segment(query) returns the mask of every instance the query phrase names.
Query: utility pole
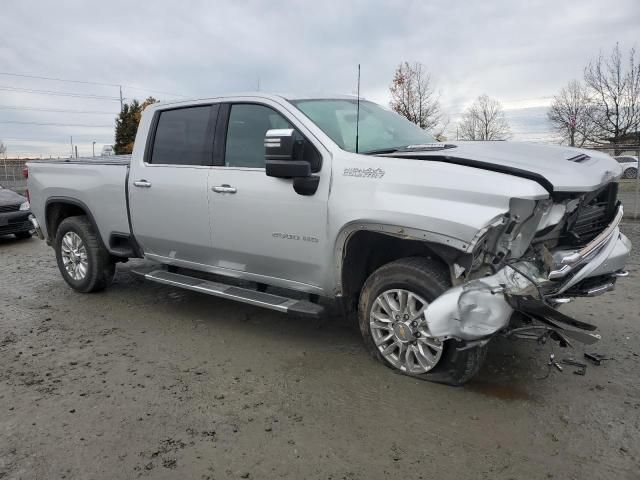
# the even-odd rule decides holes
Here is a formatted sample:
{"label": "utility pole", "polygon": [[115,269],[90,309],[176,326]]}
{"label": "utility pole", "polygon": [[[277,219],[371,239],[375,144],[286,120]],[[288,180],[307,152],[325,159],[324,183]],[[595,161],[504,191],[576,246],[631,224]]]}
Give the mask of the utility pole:
{"label": "utility pole", "polygon": [[73,138],[74,137],[70,136],[71,155],[71,159],[73,156],[74,149],[73,146]]}
{"label": "utility pole", "polygon": [[78,153],[77,144],[75,147],[75,158],[78,158]]}
{"label": "utility pole", "polygon": [[122,86],[119,86],[119,91],[120,103],[121,111],[122,113],[123,105],[123,101]]}
{"label": "utility pole", "polygon": [[92,143],[92,156],[95,157],[95,146],[96,142],[94,140]]}

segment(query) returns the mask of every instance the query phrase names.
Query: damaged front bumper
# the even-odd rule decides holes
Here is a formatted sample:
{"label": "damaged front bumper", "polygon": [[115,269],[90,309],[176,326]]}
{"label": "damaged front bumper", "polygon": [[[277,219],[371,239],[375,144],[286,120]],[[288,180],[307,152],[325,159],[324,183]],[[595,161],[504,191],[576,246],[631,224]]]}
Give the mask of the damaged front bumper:
{"label": "damaged front bumper", "polygon": [[555,310],[554,305],[567,302],[573,296],[594,296],[613,289],[618,278],[626,275],[625,266],[630,254],[631,243],[619,229],[623,209],[620,205],[613,220],[605,230],[581,250],[561,250],[553,252],[549,265],[524,260],[509,264],[494,274],[451,288],[427,307],[426,318],[431,335],[444,339],[453,338],[466,341],[475,341],[487,338],[507,327],[514,312],[518,311],[530,318],[541,321],[554,330],[563,330],[570,338],[586,343],[593,343],[599,336],[574,330],[570,327],[590,331],[595,330],[594,326],[575,320]]}

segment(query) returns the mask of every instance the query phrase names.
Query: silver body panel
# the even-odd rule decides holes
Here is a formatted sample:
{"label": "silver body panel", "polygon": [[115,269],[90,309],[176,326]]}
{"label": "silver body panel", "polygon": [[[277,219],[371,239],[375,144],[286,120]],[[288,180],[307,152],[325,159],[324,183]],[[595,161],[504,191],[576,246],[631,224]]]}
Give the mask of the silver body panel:
{"label": "silver body panel", "polygon": [[112,157],[105,161],[87,159],[72,161],[36,161],[27,163],[30,173],[28,180],[32,213],[38,219],[40,227],[45,238],[49,237],[45,218],[45,209],[47,204],[56,201],[74,200],[86,206],[90,211],[97,225],[104,244],[107,245],[111,233],[129,233],[125,188],[125,184],[130,156]]}
{"label": "silver body panel", "polygon": [[[195,166],[149,165],[144,163],[136,168],[132,168],[130,175],[130,209],[135,238],[146,254],[206,264],[211,263],[211,226],[208,203],[208,168]],[[149,186],[136,186],[135,182],[146,181]]]}
{"label": "silver body panel", "polygon": [[329,177],[321,183],[315,195],[306,197],[297,195],[291,187],[291,181],[266,176],[263,169],[239,169],[223,167],[214,167],[209,174],[211,189],[216,185],[227,184],[237,189],[236,193],[211,193],[209,203],[212,225],[212,266],[238,272],[256,273],[273,278],[280,278],[297,283],[311,285],[314,290],[322,287],[328,266],[324,252],[326,248],[327,202],[329,187]]}

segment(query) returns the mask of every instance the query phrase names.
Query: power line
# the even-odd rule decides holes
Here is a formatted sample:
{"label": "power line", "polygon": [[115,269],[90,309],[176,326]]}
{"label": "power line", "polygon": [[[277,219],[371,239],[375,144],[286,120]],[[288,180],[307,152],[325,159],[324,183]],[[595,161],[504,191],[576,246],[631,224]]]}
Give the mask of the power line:
{"label": "power line", "polygon": [[76,124],[49,123],[31,122],[17,121],[0,121],[0,123],[5,124],[33,125],[42,126],[52,126],[75,127],[82,127],[103,128],[113,128],[113,125],[98,125]]}
{"label": "power line", "polygon": [[121,87],[134,90],[143,91],[151,93],[157,93],[171,96],[187,98],[187,96],[158,90],[112,83],[88,81],[83,80],[63,79],[59,78],[42,76],[21,74],[6,72],[0,72],[0,75],[23,78],[27,78],[62,82],[95,85],[115,87]]}
{"label": "power line", "polygon": [[117,115],[117,112],[95,111],[76,110],[60,109],[51,109],[30,107],[12,106],[6,106],[0,105],[0,110],[20,110],[29,111],[48,112],[63,113],[86,114],[100,114]]}
{"label": "power line", "polygon": [[120,85],[118,84],[99,82],[76,80],[65,79],[50,77],[31,75],[13,73],[5,72],[0,72],[0,75],[10,76],[24,78],[28,78],[46,80],[63,82],[72,83],[86,84],[108,86],[119,87]]}
{"label": "power line", "polygon": [[6,86],[0,86],[0,90],[20,92],[28,93],[46,95],[63,96],[83,98],[120,101],[120,97],[115,97],[99,95],[89,94],[82,94],[70,92],[65,92],[45,90],[28,89],[16,87]]}

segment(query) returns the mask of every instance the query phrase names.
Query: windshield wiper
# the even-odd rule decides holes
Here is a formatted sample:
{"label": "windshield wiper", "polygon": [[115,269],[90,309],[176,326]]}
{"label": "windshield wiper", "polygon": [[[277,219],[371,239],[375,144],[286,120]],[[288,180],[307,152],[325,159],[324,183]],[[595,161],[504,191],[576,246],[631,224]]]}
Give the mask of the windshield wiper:
{"label": "windshield wiper", "polygon": [[452,148],[456,148],[456,145],[442,143],[416,144],[393,148],[380,149],[376,150],[372,150],[360,153],[368,155],[385,154],[390,154],[400,152],[406,153],[409,152],[417,152],[436,151],[448,149]]}
{"label": "windshield wiper", "polygon": [[367,151],[358,153],[366,155],[387,154],[394,153],[400,150],[405,147],[402,147],[398,148],[391,148],[372,150]]}

